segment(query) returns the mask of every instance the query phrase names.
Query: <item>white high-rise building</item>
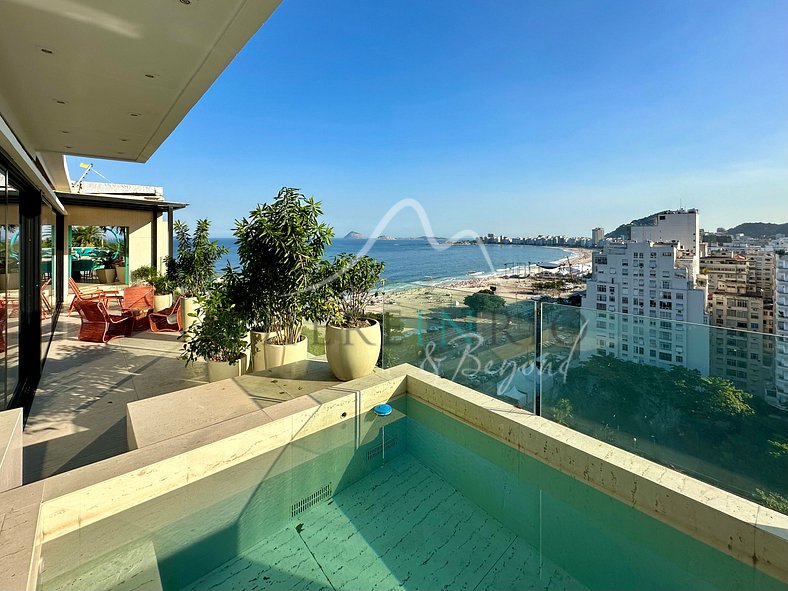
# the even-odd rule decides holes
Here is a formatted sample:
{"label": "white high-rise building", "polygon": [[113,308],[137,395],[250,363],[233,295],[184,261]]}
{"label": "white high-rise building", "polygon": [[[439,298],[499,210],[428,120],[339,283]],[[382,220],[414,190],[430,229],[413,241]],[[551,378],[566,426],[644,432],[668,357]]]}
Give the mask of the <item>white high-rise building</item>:
{"label": "white high-rise building", "polygon": [[775,375],[776,405],[788,411],[788,250],[776,250],[775,255],[775,266],[774,319],[774,332],[776,336],[775,357]]}
{"label": "white high-rise building", "polygon": [[701,253],[700,238],[699,213],[697,209],[666,211],[658,213],[655,224],[642,226],[634,225],[630,226],[630,237],[633,242],[646,242],[667,243],[676,245],[678,252],[677,258],[680,266],[688,268],[690,272],[690,279],[694,281],[699,273],[699,257]]}
{"label": "white high-rise building", "polygon": [[670,243],[628,242],[607,245],[593,257],[592,272],[581,307],[595,311],[586,315],[589,322],[584,350],[592,352],[611,354],[621,359],[664,366],[678,364],[707,373],[709,358],[709,341],[705,309],[706,293],[704,289],[696,287],[689,270],[678,263],[678,242],[671,239]]}
{"label": "white high-rise building", "polygon": [[592,242],[594,246],[599,246],[604,239],[604,229],[600,227],[592,228]]}

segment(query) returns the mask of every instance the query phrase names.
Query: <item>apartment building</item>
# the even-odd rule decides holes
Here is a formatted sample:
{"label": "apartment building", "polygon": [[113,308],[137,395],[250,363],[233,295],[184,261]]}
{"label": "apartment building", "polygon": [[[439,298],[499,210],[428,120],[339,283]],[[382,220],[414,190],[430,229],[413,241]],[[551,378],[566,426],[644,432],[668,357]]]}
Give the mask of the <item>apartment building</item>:
{"label": "apartment building", "polygon": [[788,410],[788,250],[776,250],[775,254],[776,270],[775,277],[774,324],[775,342],[775,377],[774,404],[785,410]]}
{"label": "apartment building", "polygon": [[705,309],[706,291],[695,286],[689,269],[678,265],[678,242],[658,243],[648,241],[610,244],[594,255],[592,271],[581,306],[589,310],[585,350],[590,353],[607,353],[622,359],[664,366],[679,364],[704,372],[708,371],[708,333]]}

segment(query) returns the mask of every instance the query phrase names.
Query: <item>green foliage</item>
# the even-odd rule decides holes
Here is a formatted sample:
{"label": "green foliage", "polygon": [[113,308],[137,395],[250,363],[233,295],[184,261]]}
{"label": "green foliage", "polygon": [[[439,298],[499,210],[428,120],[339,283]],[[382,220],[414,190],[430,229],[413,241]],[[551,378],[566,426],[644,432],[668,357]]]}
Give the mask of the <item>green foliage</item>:
{"label": "green foliage", "polygon": [[200,321],[193,324],[184,335],[185,341],[181,357],[186,360],[188,364],[200,359],[236,363],[242,356],[248,347],[245,337],[248,333],[244,316],[235,304],[232,295],[237,278],[231,274],[225,274],[222,279],[206,292],[197,296]]}
{"label": "green foliage", "polygon": [[755,495],[757,501],[768,508],[784,514],[788,514],[788,497],[772,491],[766,491],[757,487]]}
{"label": "green foliage", "polygon": [[465,305],[472,309],[476,315],[482,312],[491,312],[505,308],[505,299],[499,296],[489,289],[485,289],[464,298]]}
{"label": "green foliage", "polygon": [[367,256],[357,257],[346,253],[342,253],[335,257],[329,267],[330,291],[337,304],[337,315],[330,320],[334,325],[350,328],[354,328],[368,325],[364,318],[365,310],[373,296],[372,290],[377,286],[384,268],[384,263]]}
{"label": "green foliage", "polygon": [[210,222],[206,219],[197,220],[193,237],[188,226],[183,221],[175,221],[174,226],[174,232],[178,242],[178,252],[176,257],[168,262],[168,276],[177,283],[186,297],[205,295],[215,280],[215,264],[229,250],[209,238]]}
{"label": "green foliage", "polygon": [[151,280],[158,275],[158,272],[154,266],[150,265],[144,265],[132,271],[130,275],[131,281],[136,284],[151,284]]}
{"label": "green foliage", "polygon": [[73,226],[71,232],[71,245],[75,247],[89,247],[103,245],[103,234],[99,226]]}
{"label": "green foliage", "polygon": [[552,420],[564,426],[569,426],[572,418],[572,405],[571,401],[565,398],[561,398],[552,409]]}
{"label": "green foliage", "polygon": [[116,252],[111,249],[94,249],[90,257],[103,267],[105,269],[111,269],[116,261],[117,259]]}
{"label": "green foliage", "polygon": [[241,305],[253,330],[264,332],[275,332],[274,342],[278,344],[294,344],[300,339],[303,320],[318,322],[333,314],[334,303],[328,296],[327,287],[320,280],[326,277],[327,265],[322,259],[325,249],[330,243],[333,231],[328,225],[318,222],[322,212],[319,202],[300,193],[298,189],[283,187],[272,203],[259,205],[245,218],[237,221],[234,232],[241,266],[237,303]]}
{"label": "green foliage", "polygon": [[150,279],[149,283],[154,287],[154,291],[155,295],[164,295],[171,294],[175,287],[172,281],[166,276],[157,274],[157,275]]}

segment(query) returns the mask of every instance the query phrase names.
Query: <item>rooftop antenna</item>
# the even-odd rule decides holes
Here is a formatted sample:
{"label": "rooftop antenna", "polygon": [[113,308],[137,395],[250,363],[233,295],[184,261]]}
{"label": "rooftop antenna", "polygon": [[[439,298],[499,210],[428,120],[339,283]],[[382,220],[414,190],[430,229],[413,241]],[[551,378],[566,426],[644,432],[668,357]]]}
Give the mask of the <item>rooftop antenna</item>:
{"label": "rooftop antenna", "polygon": [[82,162],[78,165],[85,170],[79,178],[78,180],[72,183],[72,189],[76,189],[77,194],[82,192],[82,182],[88,173],[92,171],[99,176],[108,182],[112,182],[109,179],[94,169],[94,165],[91,163],[87,164]]}

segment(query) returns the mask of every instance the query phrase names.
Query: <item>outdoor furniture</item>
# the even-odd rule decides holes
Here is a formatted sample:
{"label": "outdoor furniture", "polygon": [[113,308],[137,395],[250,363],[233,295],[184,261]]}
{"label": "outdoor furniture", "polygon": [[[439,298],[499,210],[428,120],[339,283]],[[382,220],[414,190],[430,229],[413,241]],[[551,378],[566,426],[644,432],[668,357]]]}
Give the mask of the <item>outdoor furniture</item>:
{"label": "outdoor furniture", "polygon": [[128,314],[117,315],[110,314],[102,301],[76,298],[74,306],[78,312],[82,321],[78,340],[105,343],[114,338],[131,335],[133,318]]}
{"label": "outdoor furniture", "polygon": [[148,318],[149,313],[153,311],[154,303],[154,288],[151,286],[132,286],[124,289],[122,298],[121,307],[123,313],[129,314],[134,318],[133,325],[133,330],[137,331],[147,329],[149,325]]}
{"label": "outdoor furniture", "polygon": [[5,352],[7,347],[5,338],[7,325],[7,303],[5,299],[0,299],[0,353]]}
{"label": "outdoor furniture", "polygon": [[51,276],[42,283],[40,288],[41,310],[40,310],[42,319],[49,318],[52,314],[53,310],[48,297],[45,292],[50,288],[52,281]]}
{"label": "outdoor furniture", "polygon": [[74,293],[74,298],[71,303],[68,314],[70,315],[75,306],[75,302],[78,300],[95,301],[101,301],[106,305],[109,298],[112,297],[117,297],[121,294],[115,290],[99,290],[87,292],[82,290],[76,282],[71,278],[69,278],[69,285]]}
{"label": "outdoor furniture", "polygon": [[182,321],[180,311],[182,299],[181,295],[173,305],[158,312],[153,312],[148,315],[150,328],[154,332],[179,332],[183,330]]}

